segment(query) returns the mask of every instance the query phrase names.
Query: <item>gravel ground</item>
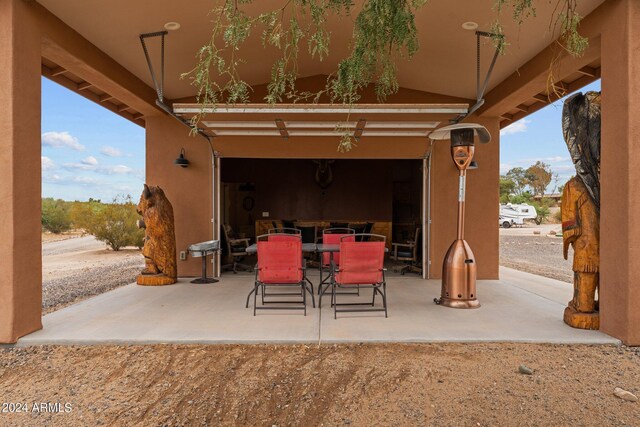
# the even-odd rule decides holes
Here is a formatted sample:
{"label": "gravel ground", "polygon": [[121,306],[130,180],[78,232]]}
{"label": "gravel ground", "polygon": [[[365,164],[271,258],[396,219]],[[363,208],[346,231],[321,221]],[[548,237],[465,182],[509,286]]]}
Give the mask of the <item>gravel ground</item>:
{"label": "gravel ground", "polygon": [[43,281],[43,315],[88,298],[134,282],[137,276],[142,269],[143,264],[139,258],[131,258],[117,260],[108,266],[91,268],[74,273],[62,278]]}
{"label": "gravel ground", "polygon": [[127,248],[117,252],[105,249],[105,244],[98,241],[92,236],[85,236],[53,241],[49,240],[44,242],[42,247],[43,257],[43,310],[45,314],[121,286],[132,283],[144,266],[144,262],[139,250]]}
{"label": "gravel ground", "polygon": [[[639,425],[640,403],[621,400],[612,393],[617,386],[640,396],[640,354],[632,349],[613,346],[563,346],[520,344],[356,344],[352,345],[308,345],[126,346],[0,348],[0,394],[2,402],[27,403],[28,413],[0,413],[0,426],[45,425],[142,425],[185,426],[190,425],[333,426],[426,426],[579,426]],[[66,413],[32,413],[33,402],[70,404]],[[532,369],[532,376],[518,373],[521,363]]]}
{"label": "gravel ground", "polygon": [[568,260],[564,260],[562,253],[562,237],[548,237],[544,235],[535,236],[531,235],[506,235],[501,232],[500,241],[500,265],[522,271],[570,283],[573,283],[573,275],[572,266],[573,252],[570,248]]}

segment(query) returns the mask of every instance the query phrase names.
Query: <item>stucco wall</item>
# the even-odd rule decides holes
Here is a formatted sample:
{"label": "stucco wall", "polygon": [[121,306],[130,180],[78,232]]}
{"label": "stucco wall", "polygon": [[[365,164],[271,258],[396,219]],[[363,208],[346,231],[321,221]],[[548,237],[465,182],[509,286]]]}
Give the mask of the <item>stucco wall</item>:
{"label": "stucco wall", "polygon": [[41,328],[42,280],[42,267],[40,254],[41,236],[41,208],[40,83],[40,32],[27,14],[25,1],[8,0],[0,2],[0,84],[0,98],[3,104],[0,122],[0,217],[0,343],[15,342],[18,337]]}
{"label": "stucco wall", "polygon": [[[178,257],[180,251],[186,251],[190,244],[212,239],[212,153],[209,145],[202,137],[189,136],[189,129],[168,115],[147,116],[146,123],[146,184],[160,186],[172,204],[174,211]],[[186,262],[178,260],[178,275],[183,276],[195,276],[201,274],[201,259],[188,258]],[[182,147],[186,150],[186,158],[191,162],[188,168],[182,168],[173,164]]]}
{"label": "stucco wall", "polygon": [[640,276],[640,248],[637,243],[640,236],[640,224],[637,213],[640,208],[640,173],[638,166],[640,155],[640,45],[640,3],[636,0],[621,0],[611,2],[611,12],[606,18],[602,34],[602,131],[601,154],[601,256],[600,289],[601,330],[622,339],[629,345],[640,345],[640,287],[638,283]]}

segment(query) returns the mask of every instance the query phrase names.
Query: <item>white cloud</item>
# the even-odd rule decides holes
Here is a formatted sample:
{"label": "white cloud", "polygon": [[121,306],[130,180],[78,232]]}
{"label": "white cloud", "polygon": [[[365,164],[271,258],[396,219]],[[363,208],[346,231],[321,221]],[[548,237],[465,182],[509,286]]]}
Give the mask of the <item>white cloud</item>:
{"label": "white cloud", "polygon": [[531,120],[526,119],[522,119],[504,128],[500,132],[500,137],[513,134],[526,132],[528,129],[528,124],[531,123]]}
{"label": "white cloud", "polygon": [[82,163],[86,165],[89,165],[94,166],[98,165],[98,161],[95,157],[91,156],[88,157],[82,160]]}
{"label": "white cloud", "polygon": [[51,174],[43,176],[43,181],[48,183],[52,183],[62,185],[74,185],[89,186],[101,184],[103,183],[99,180],[91,177],[72,175],[73,176],[63,176],[56,174]]}
{"label": "white cloud", "polygon": [[41,156],[41,167],[42,171],[56,170],[57,166],[54,161],[49,158],[45,156]]}
{"label": "white cloud", "polygon": [[507,172],[509,170],[513,168],[514,167],[510,164],[504,163],[500,163],[500,173],[503,174]]}
{"label": "white cloud", "polygon": [[64,163],[63,168],[70,171],[89,171],[105,175],[136,175],[137,171],[130,167],[125,165],[100,165],[96,158],[90,155],[79,163]]}
{"label": "white cloud", "polygon": [[90,171],[97,169],[95,165],[88,164],[83,162],[81,163],[66,163],[63,165],[63,169],[64,168],[71,171],[75,170]]}
{"label": "white cloud", "polygon": [[110,157],[123,157],[124,155],[121,150],[117,149],[118,148],[107,146],[102,147],[102,148],[100,152],[104,155]]}
{"label": "white cloud", "polygon": [[78,151],[82,151],[86,148],[81,144],[80,144],[78,139],[65,131],[61,132],[52,131],[46,132],[41,135],[41,141],[43,145],[48,146],[55,148],[69,148]]}
{"label": "white cloud", "polygon": [[115,166],[104,166],[99,168],[98,171],[109,175],[116,174],[122,175],[127,174],[134,172],[135,171],[131,168],[127,166],[123,165],[117,165]]}

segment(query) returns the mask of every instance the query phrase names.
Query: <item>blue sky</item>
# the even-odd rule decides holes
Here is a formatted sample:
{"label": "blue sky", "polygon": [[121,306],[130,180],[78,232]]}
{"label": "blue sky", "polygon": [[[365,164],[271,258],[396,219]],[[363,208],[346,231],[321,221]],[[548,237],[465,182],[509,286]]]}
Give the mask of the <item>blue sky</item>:
{"label": "blue sky", "polygon": [[[135,200],[140,193],[144,182],[145,148],[144,128],[137,125],[43,77],[42,82],[42,151],[43,197],[52,197],[67,200],[85,200],[91,198],[109,201],[118,195],[131,195]],[[513,166],[526,168],[538,160],[548,163],[559,176],[559,185],[567,181],[575,172],[563,139],[561,127],[562,99],[520,121],[502,130],[501,137],[500,172],[504,173]],[[600,90],[600,80],[586,87],[581,91]],[[552,191],[554,185],[552,181],[547,191]]]}
{"label": "blue sky", "polygon": [[145,151],[145,132],[143,127],[138,126],[89,100],[43,77],[42,80],[42,196],[69,200],[86,200],[90,197],[108,202],[118,195],[131,195],[135,201],[142,190],[144,179]]}
{"label": "blue sky", "polygon": [[[526,168],[539,160],[543,161],[551,166],[552,171],[558,173],[560,185],[566,182],[571,176],[575,175],[575,170],[564,141],[562,133],[561,120],[564,98],[550,105],[502,130],[501,134],[500,173],[503,174],[513,167],[521,167]],[[600,91],[600,79],[580,90],[581,92],[594,91]],[[554,184],[553,182],[548,186],[547,191],[553,191]]]}

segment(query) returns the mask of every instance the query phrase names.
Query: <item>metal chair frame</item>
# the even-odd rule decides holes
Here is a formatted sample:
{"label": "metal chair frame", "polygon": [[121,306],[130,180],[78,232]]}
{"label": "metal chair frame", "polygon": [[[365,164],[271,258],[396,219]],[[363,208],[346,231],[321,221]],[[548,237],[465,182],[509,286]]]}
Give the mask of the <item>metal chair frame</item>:
{"label": "metal chair frame", "polygon": [[[341,284],[336,281],[336,274],[342,271],[339,269],[335,269],[335,264],[331,282],[332,290],[332,305],[334,309],[334,319],[337,319],[337,313],[342,312],[385,312],[385,318],[388,317],[385,268],[380,269],[382,281],[375,283],[351,284]],[[373,289],[372,302],[342,303],[337,303],[337,288],[351,287],[356,286],[363,288],[369,288]],[[356,243],[366,244],[372,241],[371,238],[379,239],[379,241],[386,242],[386,237],[381,235],[365,233],[356,234],[356,239],[360,236],[363,240],[357,241]],[[383,308],[375,308],[376,294],[380,294],[382,298]],[[338,309],[339,306],[349,307],[360,306],[369,306],[372,308],[356,308]],[[367,241],[363,241],[365,236],[367,237]]]}
{"label": "metal chair frame", "polygon": [[270,234],[286,234],[297,235],[301,235],[301,230],[296,228],[282,227],[278,228],[273,228],[269,229],[267,233]]}
{"label": "metal chair frame", "polygon": [[[306,263],[301,253],[301,263],[300,269],[302,272],[302,281],[295,283],[266,283],[260,282],[259,277],[260,267],[256,268],[254,287],[247,296],[246,305],[248,309],[251,295],[254,294],[254,317],[257,310],[303,310],[306,317],[306,293],[309,292],[312,298],[312,305],[315,309],[314,287],[312,283],[306,275]],[[300,287],[300,290],[296,292],[277,292],[267,293],[268,287]],[[286,233],[270,233],[272,234],[261,235],[256,238],[257,242],[274,236],[279,235],[297,238],[301,240],[300,236]],[[300,296],[303,300],[283,300],[269,301],[264,298],[274,297],[275,296]],[[265,306],[268,304],[302,304],[302,307]],[[259,291],[261,294],[261,300],[262,306],[257,306],[257,296]]]}
{"label": "metal chair frame", "polygon": [[[328,265],[324,265],[324,254],[320,254],[319,270],[320,276],[320,281],[318,287],[318,295],[321,297],[331,285],[330,280],[331,280],[332,268],[331,263]],[[323,235],[322,240],[324,244],[324,234],[336,234],[355,235],[356,233],[354,229],[350,228],[338,227],[333,228],[328,228],[323,230]],[[329,270],[329,274],[323,280],[323,273],[325,266],[327,266]],[[352,294],[359,295],[359,286],[356,292],[346,292],[346,294]],[[322,287],[323,285],[326,285],[323,291]],[[333,254],[330,254],[330,257],[333,258]]]}

